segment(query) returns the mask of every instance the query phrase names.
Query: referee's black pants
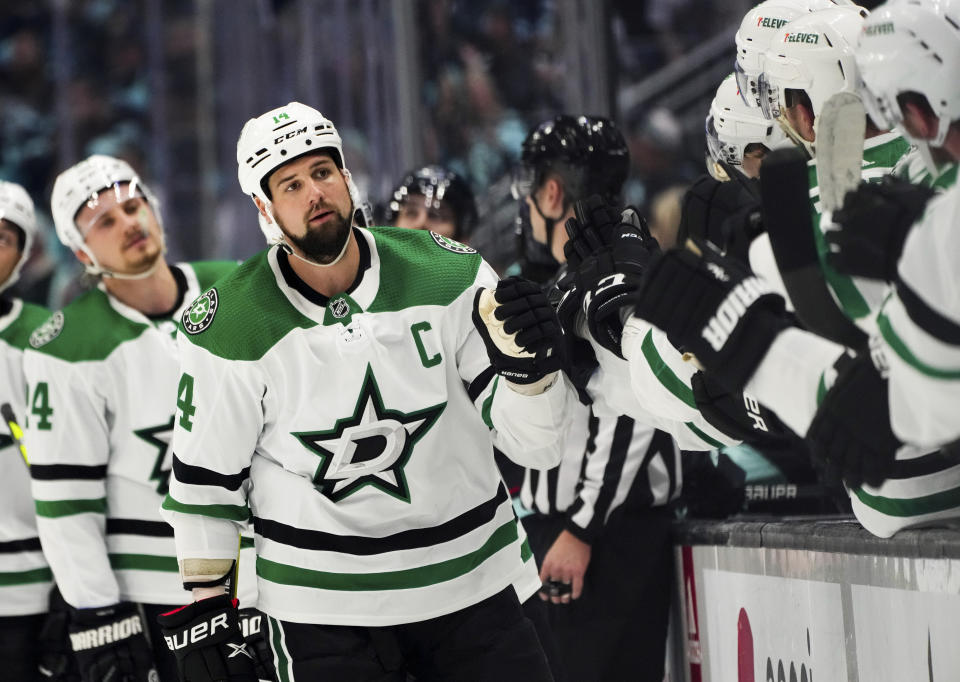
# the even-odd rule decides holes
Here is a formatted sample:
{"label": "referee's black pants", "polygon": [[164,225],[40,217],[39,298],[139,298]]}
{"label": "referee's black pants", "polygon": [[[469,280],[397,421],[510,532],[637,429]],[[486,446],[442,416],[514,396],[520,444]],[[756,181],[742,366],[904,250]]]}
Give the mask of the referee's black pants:
{"label": "referee's black pants", "polygon": [[[548,619],[559,657],[559,666],[566,682],[663,682],[669,607],[672,590],[672,559],[670,538],[671,512],[660,508],[634,512],[615,513],[607,523],[601,536],[591,545],[591,558],[585,576],[583,591],[579,599],[560,604],[546,603]],[[524,518],[523,523],[539,567],[548,550],[564,527],[563,515],[544,516],[535,514]]]}
{"label": "referee's black pants", "polygon": [[279,681],[346,680],[353,682],[407,682],[409,674],[416,681],[473,682],[553,682],[547,662],[533,626],[524,615],[514,589],[511,585],[492,597],[456,612],[424,621],[387,627],[339,626],[295,623],[269,618],[269,635]]}

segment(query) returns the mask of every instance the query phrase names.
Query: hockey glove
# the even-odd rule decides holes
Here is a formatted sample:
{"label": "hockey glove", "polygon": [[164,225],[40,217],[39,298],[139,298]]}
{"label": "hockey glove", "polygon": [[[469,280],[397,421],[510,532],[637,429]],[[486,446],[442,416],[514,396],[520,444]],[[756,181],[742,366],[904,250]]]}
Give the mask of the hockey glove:
{"label": "hockey glove", "polygon": [[842,208],[833,214],[833,221],[841,228],[825,232],[830,251],[827,255],[827,262],[839,272],[878,280],[895,281],[897,265],[908,233],[913,224],[921,217],[928,202],[935,192],[926,186],[916,185],[887,175],[880,183],[864,183],[845,196]]}
{"label": "hockey glove", "polygon": [[120,603],[110,607],[73,610],[69,630],[70,642],[83,682],[144,682],[156,680],[157,676],[152,650],[145,634],[144,624],[136,604]]}
{"label": "hockey glove", "polygon": [[198,601],[158,616],[157,621],[160,625],[166,644],[176,657],[181,682],[219,682],[224,681],[257,682],[254,655],[245,641],[239,625],[237,602],[225,594]]}
{"label": "hockey glove", "polygon": [[576,271],[576,289],[582,292],[582,305],[590,335],[601,345],[622,358],[621,341],[624,319],[635,302],[641,279],[652,254],[660,250],[645,223],[633,209],[626,209],[619,215],[597,197],[592,197],[585,202],[576,202],[575,207],[576,217],[567,221],[566,228],[570,239],[565,246],[565,255],[579,261]]}
{"label": "hockey glove", "polygon": [[51,590],[49,599],[48,610],[38,636],[37,647],[40,653],[38,659],[38,670],[42,679],[52,682],[79,682],[80,678],[75,657],[73,653],[69,637],[69,630],[73,609],[64,600],[56,584]]}
{"label": "hockey glove", "polygon": [[782,444],[788,441],[790,432],[773,412],[758,403],[752,396],[739,392],[731,392],[709,373],[697,372],[691,376],[691,385],[697,409],[709,423],[727,435],[752,445]]}
{"label": "hockey glove", "polygon": [[495,291],[480,288],[474,300],[473,321],[486,347],[491,364],[496,372],[514,384],[525,385],[533,384],[562,367],[561,351],[563,346],[562,333],[556,313],[538,284],[515,277],[499,281]]}
{"label": "hockey glove", "polygon": [[575,284],[575,273],[567,272],[548,293],[548,298],[556,309],[559,322],[563,330],[565,371],[577,391],[580,402],[587,405],[592,404],[592,399],[585,389],[598,366],[598,360],[590,343],[578,334],[583,318],[580,296]]}
{"label": "hockey glove", "polygon": [[638,293],[635,314],[663,330],[675,347],[695,355],[701,365],[732,391],[741,391],[760,363],[776,336],[790,325],[783,298],[773,292],[767,283],[734,260],[722,256],[708,243],[699,248],[667,251],[652,261]]}
{"label": "hockey glove", "polygon": [[834,384],[826,394],[807,432],[812,458],[828,472],[838,474],[849,487],[856,488],[865,483],[877,487],[888,477],[894,465],[896,452],[902,444],[892,431],[889,413],[887,380],[881,376],[868,353],[844,363]]}
{"label": "hockey glove", "polygon": [[274,666],[272,653],[268,645],[264,615],[255,608],[239,609],[239,622],[242,635],[247,645],[247,649],[253,656],[256,675],[261,680],[275,680]]}

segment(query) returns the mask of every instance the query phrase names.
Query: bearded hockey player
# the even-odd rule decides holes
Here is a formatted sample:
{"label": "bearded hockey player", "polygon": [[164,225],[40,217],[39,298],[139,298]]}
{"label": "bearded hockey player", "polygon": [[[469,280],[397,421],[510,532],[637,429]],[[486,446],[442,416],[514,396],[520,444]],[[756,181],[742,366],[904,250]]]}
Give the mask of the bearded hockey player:
{"label": "bearded hockey player", "polygon": [[4,677],[14,680],[35,680],[38,675],[38,641],[52,583],[52,574],[42,553],[38,535],[22,429],[26,416],[24,401],[25,389],[22,367],[22,355],[31,331],[50,315],[44,309],[10,296],[8,290],[17,280],[21,269],[28,256],[37,228],[33,203],[25,190],[15,183],[0,181],[0,415],[0,496],[3,500],[3,520],[0,524],[0,649],[4,662]]}
{"label": "bearded hockey player", "polygon": [[[127,162],[96,154],[61,173],[53,186],[52,209],[57,235],[100,283],[33,330],[24,357],[24,371],[29,391],[25,421],[39,534],[59,589],[70,608],[70,640],[84,680],[175,678],[176,666],[155,624],[156,616],[187,597],[178,578],[173,531],[160,517],[159,506],[167,490],[171,467],[170,441],[178,392],[178,365],[174,321],[200,292],[236,266],[232,263],[166,264],[162,224],[156,199]],[[250,557],[244,589],[245,606],[256,605]]]}
{"label": "bearded hockey player", "polygon": [[230,670],[239,660],[228,655],[237,635],[232,605],[217,583],[229,567],[237,525],[252,516],[256,534],[260,607],[267,615],[280,679],[404,679],[407,672],[426,679],[477,680],[547,680],[551,677],[539,642],[518,601],[539,589],[539,580],[493,458],[493,444],[521,465],[548,468],[559,462],[568,402],[576,397],[559,368],[560,330],[546,297],[533,282],[500,281],[473,249],[432,232],[394,228],[360,229],[351,224],[358,199],[334,124],[312,108],[293,102],[247,121],[237,147],[239,183],[258,208],[270,247],[206,292],[183,317],[181,385],[190,387],[174,432],[174,471],[163,514],[175,528],[182,579],[199,600],[161,618],[167,638],[176,646],[182,680],[214,680],[200,668],[215,658]]}

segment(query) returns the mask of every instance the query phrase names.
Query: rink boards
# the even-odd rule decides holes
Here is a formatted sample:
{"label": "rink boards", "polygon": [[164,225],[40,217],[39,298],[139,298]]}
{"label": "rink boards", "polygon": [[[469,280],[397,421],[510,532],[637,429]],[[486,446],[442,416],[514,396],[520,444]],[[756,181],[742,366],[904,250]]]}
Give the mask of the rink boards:
{"label": "rink boards", "polygon": [[960,533],[944,530],[906,531],[892,539],[874,539],[853,522],[827,520],[814,522],[687,522],[679,530],[675,546],[676,592],[669,679],[690,682],[904,682],[960,680]]}

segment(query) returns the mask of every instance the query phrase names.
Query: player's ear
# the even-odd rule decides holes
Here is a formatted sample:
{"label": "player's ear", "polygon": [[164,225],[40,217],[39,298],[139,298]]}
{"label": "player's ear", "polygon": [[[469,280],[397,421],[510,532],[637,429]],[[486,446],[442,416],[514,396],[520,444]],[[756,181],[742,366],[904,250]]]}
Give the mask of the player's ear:
{"label": "player's ear", "polygon": [[89,255],[85,252],[77,249],[74,253],[78,260],[84,265],[92,265],[92,260]]}
{"label": "player's ear", "polygon": [[562,183],[558,178],[551,176],[546,179],[543,186],[543,194],[545,201],[544,209],[547,215],[554,215],[561,211],[564,205],[565,191]]}
{"label": "player's ear", "polygon": [[254,196],[253,200],[257,208],[260,213],[268,222],[272,222],[271,215],[267,211],[264,202],[258,197]]}

